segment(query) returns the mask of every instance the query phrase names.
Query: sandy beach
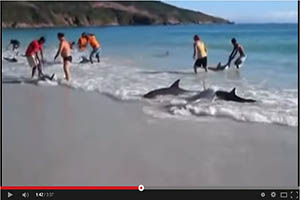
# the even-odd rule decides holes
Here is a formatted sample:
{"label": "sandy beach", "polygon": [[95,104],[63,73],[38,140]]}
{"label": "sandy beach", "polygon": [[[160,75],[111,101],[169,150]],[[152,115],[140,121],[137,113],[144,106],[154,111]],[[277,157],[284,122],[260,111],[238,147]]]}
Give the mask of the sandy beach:
{"label": "sandy beach", "polygon": [[2,102],[3,180],[3,185],[17,186],[26,185],[137,185],[142,184],[146,187],[172,186],[179,187],[224,186],[279,186],[296,186],[298,174],[297,163],[297,127],[293,127],[260,123],[244,123],[231,120],[219,119],[203,122],[172,119],[156,119],[142,112],[147,102],[127,101],[118,101],[95,92],[84,92],[64,87],[43,87],[31,85],[3,84],[2,89]]}

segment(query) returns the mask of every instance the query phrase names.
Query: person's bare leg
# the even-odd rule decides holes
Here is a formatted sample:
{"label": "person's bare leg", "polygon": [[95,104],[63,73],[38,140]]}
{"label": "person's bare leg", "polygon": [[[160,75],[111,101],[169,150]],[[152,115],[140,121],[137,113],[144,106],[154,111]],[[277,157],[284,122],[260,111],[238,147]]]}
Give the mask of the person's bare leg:
{"label": "person's bare leg", "polygon": [[64,61],[64,71],[66,79],[68,82],[70,79],[70,72],[69,67],[70,69],[70,62],[68,61]]}
{"label": "person's bare leg", "polygon": [[42,71],[40,63],[37,67],[38,72],[38,76],[40,79],[43,75],[44,77],[44,75]]}
{"label": "person's bare leg", "polygon": [[36,68],[36,66],[34,66],[32,70],[32,74],[31,78],[33,78],[35,74]]}
{"label": "person's bare leg", "polygon": [[197,73],[197,67],[198,66],[194,65],[194,71],[196,75]]}
{"label": "person's bare leg", "polygon": [[207,73],[208,71],[207,66],[203,65],[204,68]]}

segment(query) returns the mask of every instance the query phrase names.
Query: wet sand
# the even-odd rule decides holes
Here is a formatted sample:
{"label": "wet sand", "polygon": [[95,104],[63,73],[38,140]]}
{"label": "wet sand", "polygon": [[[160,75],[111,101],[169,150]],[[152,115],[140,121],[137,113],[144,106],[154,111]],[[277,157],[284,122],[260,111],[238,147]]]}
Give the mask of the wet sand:
{"label": "wet sand", "polygon": [[205,122],[189,121],[173,119],[156,119],[143,113],[145,103],[133,101],[124,102],[118,101],[97,93],[90,93],[73,90],[65,87],[43,87],[31,85],[3,84],[2,89],[2,101],[3,185],[17,186],[26,185],[135,185],[156,186],[192,187],[215,186],[237,187],[250,186],[267,186],[278,187],[297,186],[298,168],[297,127],[280,126],[272,124],[254,123],[243,123],[222,119]]}

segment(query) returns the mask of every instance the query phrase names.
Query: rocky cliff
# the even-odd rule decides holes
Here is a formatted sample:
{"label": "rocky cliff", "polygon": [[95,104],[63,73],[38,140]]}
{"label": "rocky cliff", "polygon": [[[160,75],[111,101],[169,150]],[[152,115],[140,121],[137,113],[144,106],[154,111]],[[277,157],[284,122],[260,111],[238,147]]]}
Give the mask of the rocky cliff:
{"label": "rocky cliff", "polygon": [[134,1],[122,2],[95,2],[60,2],[54,1],[52,2],[2,2],[2,27],[43,27],[66,26],[90,26],[113,25],[143,25],[162,24],[166,25],[171,24],[199,24],[222,23],[233,23],[227,20],[202,13],[179,8],[158,1],[138,2]]}

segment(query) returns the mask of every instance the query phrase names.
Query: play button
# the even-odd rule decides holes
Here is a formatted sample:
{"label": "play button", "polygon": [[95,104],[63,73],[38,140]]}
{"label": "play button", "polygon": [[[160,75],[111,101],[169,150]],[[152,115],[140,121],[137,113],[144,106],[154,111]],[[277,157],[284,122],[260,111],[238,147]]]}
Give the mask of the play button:
{"label": "play button", "polygon": [[13,194],[9,192],[8,193],[8,197],[9,199],[12,195],[13,197]]}

